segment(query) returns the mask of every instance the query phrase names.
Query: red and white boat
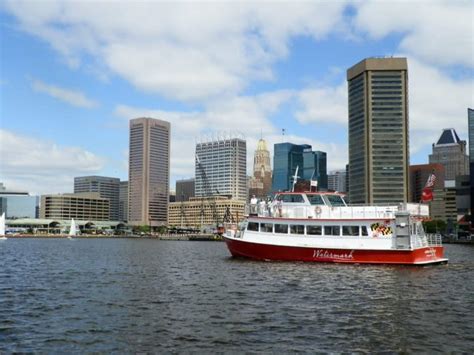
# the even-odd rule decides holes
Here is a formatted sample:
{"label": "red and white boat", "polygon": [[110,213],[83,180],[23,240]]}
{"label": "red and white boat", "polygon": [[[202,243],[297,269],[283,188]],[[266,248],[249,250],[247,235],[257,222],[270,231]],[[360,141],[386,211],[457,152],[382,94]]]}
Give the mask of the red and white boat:
{"label": "red and white boat", "polygon": [[341,195],[336,193],[308,193],[285,192],[277,194],[274,202],[269,206],[262,203],[250,206],[249,215],[239,229],[228,229],[223,237],[232,256],[261,260],[298,261],[352,263],[421,265],[445,263],[449,260],[444,257],[444,249],[441,242],[441,236],[425,234],[420,220],[428,216],[428,206],[417,204],[402,204],[398,206],[348,206]]}

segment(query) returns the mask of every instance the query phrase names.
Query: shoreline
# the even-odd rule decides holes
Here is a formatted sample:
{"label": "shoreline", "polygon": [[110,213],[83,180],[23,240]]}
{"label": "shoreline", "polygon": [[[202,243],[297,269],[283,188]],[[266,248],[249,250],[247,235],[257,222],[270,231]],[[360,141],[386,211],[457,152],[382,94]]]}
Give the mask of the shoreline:
{"label": "shoreline", "polygon": [[[222,237],[218,235],[208,234],[194,234],[190,235],[142,235],[144,236],[138,235],[84,235],[74,236],[73,239],[154,239],[159,240],[182,241],[223,241]],[[26,235],[8,235],[7,238],[10,239],[66,239],[70,236],[66,235],[47,235],[43,234],[37,235]]]}

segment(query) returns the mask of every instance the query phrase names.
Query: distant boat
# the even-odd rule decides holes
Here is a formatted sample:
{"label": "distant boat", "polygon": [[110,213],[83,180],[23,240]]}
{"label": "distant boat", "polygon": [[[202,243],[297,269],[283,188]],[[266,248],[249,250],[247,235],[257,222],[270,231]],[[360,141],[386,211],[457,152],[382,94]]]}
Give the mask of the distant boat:
{"label": "distant boat", "polygon": [[5,219],[5,214],[4,212],[0,218],[0,240],[5,240],[8,238],[5,235],[6,226]]}
{"label": "distant boat", "polygon": [[71,223],[68,239],[72,239],[73,237],[77,235],[77,231],[76,224],[74,220],[75,219],[71,219]]}

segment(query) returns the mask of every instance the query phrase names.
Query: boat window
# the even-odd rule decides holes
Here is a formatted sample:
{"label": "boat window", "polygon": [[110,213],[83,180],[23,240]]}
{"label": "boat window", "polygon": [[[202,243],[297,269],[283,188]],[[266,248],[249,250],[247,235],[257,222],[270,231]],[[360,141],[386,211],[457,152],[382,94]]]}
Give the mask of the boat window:
{"label": "boat window", "polygon": [[325,196],[331,205],[332,206],[336,207],[337,206],[345,206],[345,205],[344,201],[340,195],[327,195]]}
{"label": "boat window", "polygon": [[276,224],[274,225],[275,229],[275,233],[288,234],[288,225],[286,224]]}
{"label": "boat window", "polygon": [[327,235],[339,236],[340,234],[340,226],[324,226],[324,234]]}
{"label": "boat window", "polygon": [[302,195],[300,194],[284,194],[279,196],[281,196],[281,201],[287,203],[304,203],[304,199]]}
{"label": "boat window", "polygon": [[359,236],[359,226],[343,226],[342,231],[343,235],[346,236]]}
{"label": "boat window", "polygon": [[260,231],[263,232],[267,232],[272,233],[273,231],[273,224],[271,223],[261,223],[260,226]]}
{"label": "boat window", "polygon": [[322,197],[320,196],[322,195],[307,195],[309,201],[311,205],[324,205],[324,202]]}
{"label": "boat window", "polygon": [[304,225],[290,225],[290,234],[304,234]]}
{"label": "boat window", "polygon": [[321,226],[313,225],[308,225],[306,228],[306,233],[309,235],[322,235],[322,228]]}
{"label": "boat window", "polygon": [[254,231],[259,231],[259,224],[255,222],[249,222],[247,226],[247,230]]}
{"label": "boat window", "polygon": [[368,236],[367,226],[362,226],[361,228],[362,236]]}

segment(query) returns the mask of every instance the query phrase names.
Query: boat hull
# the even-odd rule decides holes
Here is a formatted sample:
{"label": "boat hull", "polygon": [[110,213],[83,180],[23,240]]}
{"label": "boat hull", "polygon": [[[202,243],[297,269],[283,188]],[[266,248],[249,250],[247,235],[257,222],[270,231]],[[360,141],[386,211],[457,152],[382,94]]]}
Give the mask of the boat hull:
{"label": "boat hull", "polygon": [[339,263],[382,264],[419,265],[445,263],[449,260],[443,257],[444,251],[443,246],[434,246],[424,247],[412,250],[378,250],[356,249],[335,249],[312,247],[303,247],[262,244],[245,241],[237,238],[224,237],[226,243],[229,250],[233,257],[242,257],[257,260],[280,261],[330,262]]}

